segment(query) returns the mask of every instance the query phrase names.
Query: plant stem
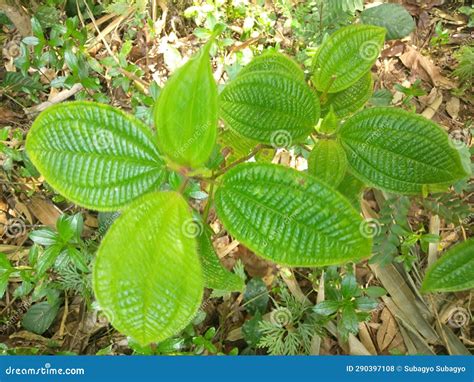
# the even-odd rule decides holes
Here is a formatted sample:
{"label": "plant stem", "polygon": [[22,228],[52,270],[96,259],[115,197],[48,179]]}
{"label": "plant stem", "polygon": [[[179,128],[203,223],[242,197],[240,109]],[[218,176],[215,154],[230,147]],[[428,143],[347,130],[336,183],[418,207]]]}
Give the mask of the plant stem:
{"label": "plant stem", "polygon": [[232,168],[239,164],[248,160],[254,156],[262,149],[266,147],[266,145],[260,144],[258,144],[248,155],[237,160],[226,167],[216,172],[210,179],[214,179],[222,175]]}
{"label": "plant stem", "polygon": [[181,184],[178,190],[179,193],[183,194],[189,181],[189,179],[190,178],[186,177],[185,178]]}
{"label": "plant stem", "polygon": [[327,87],[326,88],[323,92],[321,96],[320,95],[320,100],[321,104],[322,104],[326,103],[327,99],[327,95],[329,90],[333,84],[336,79],[336,76],[334,75],[332,75]]}
{"label": "plant stem", "polygon": [[207,225],[207,222],[213,198],[214,187],[214,183],[211,183],[210,186],[208,199],[204,210],[203,213],[203,220]]}

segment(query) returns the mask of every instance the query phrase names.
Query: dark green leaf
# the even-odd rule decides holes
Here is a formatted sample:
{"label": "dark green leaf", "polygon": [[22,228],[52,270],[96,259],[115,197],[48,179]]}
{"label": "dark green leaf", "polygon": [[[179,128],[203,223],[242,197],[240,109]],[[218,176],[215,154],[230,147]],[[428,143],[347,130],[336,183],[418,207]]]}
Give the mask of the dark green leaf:
{"label": "dark green leaf", "polygon": [[40,302],[32,305],[23,317],[22,322],[23,327],[29,331],[40,335],[44,333],[50,327],[54,320],[59,310],[59,305],[58,303],[51,305],[47,302]]}
{"label": "dark green leaf", "polygon": [[392,4],[383,4],[366,9],[360,14],[361,20],[364,24],[376,25],[385,28],[387,31],[386,39],[390,40],[402,38],[407,36],[415,29],[415,22],[411,16],[404,7],[398,4]]}

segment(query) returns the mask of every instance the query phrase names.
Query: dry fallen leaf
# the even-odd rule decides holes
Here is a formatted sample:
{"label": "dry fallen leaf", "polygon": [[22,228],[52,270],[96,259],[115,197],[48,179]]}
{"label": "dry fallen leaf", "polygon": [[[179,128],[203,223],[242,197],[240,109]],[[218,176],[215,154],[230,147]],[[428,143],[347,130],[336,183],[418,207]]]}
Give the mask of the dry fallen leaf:
{"label": "dry fallen leaf", "polygon": [[459,110],[460,112],[460,102],[459,98],[455,97],[451,97],[449,101],[446,104],[446,110],[449,115],[455,120],[458,118]]}
{"label": "dry fallen leaf", "polygon": [[414,48],[410,46],[406,46],[405,52],[400,58],[401,62],[409,69],[410,69],[415,76],[420,76],[423,80],[430,81],[434,85],[446,89],[451,89],[457,86],[455,82],[445,77],[441,73],[440,68],[433,64],[430,59],[424,56]]}

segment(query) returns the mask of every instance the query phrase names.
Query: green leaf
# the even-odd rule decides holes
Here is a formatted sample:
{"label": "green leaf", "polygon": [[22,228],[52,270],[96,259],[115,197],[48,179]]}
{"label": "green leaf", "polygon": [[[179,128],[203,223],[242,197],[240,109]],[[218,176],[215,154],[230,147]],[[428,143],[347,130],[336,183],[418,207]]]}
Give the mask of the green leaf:
{"label": "green leaf", "polygon": [[308,158],[308,173],[325,182],[330,186],[337,187],[342,180],[346,172],[347,164],[346,154],[345,154],[344,150],[339,142],[335,140],[322,139],[316,143]]}
{"label": "green leaf", "polygon": [[371,286],[367,288],[366,287],[365,292],[369,297],[376,298],[383,296],[387,294],[387,292],[384,288],[376,286]]}
{"label": "green leaf", "polygon": [[209,53],[212,40],[193,57],[173,74],[160,93],[154,112],[154,118],[157,131],[158,144],[163,153],[172,161],[180,165],[195,168],[201,167],[210,156],[216,141],[218,112],[217,105],[217,87],[212,72]]}
{"label": "green leaf", "polygon": [[22,322],[23,327],[29,331],[40,335],[44,333],[52,324],[59,310],[59,305],[60,304],[56,303],[52,305],[45,301],[32,305],[23,317]]}
{"label": "green leaf", "polygon": [[327,113],[324,117],[318,129],[320,133],[327,134],[332,134],[336,132],[339,126],[339,120],[336,114],[332,105],[331,104]]}
{"label": "green leaf", "polygon": [[37,244],[45,246],[50,246],[55,244],[59,242],[59,237],[57,233],[50,228],[46,228],[37,230],[31,232],[29,236],[31,240]]}
{"label": "green leaf", "polygon": [[346,173],[337,188],[337,189],[342,195],[346,197],[354,208],[359,211],[361,208],[360,204],[361,200],[361,196],[363,191],[365,187],[364,183],[362,182],[346,170]]}
{"label": "green leaf", "polygon": [[314,306],[312,311],[320,315],[327,316],[334,314],[338,309],[339,309],[340,305],[338,301],[331,301],[327,300],[329,301],[323,301]]}
{"label": "green leaf", "polygon": [[53,106],[42,112],[33,124],[26,141],[26,149],[31,160],[45,178],[58,192],[78,205],[97,210],[113,210],[123,206],[139,196],[159,186],[163,180],[165,174],[162,160],[154,143],[149,128],[134,117],[110,106],[88,102],[71,102]]}
{"label": "green leaf", "polygon": [[384,190],[405,194],[420,194],[429,186],[451,183],[466,176],[458,151],[450,144],[448,136],[439,126],[421,116],[400,109],[390,108],[371,108],[358,113],[344,123],[339,132],[341,142],[346,152],[351,172],[366,183]]}
{"label": "green leaf", "polygon": [[359,297],[355,299],[356,308],[363,311],[369,311],[373,310],[377,308],[378,304],[377,300],[374,299],[369,297],[363,296],[364,297]]}
{"label": "green leaf", "polygon": [[358,333],[358,320],[357,315],[352,305],[345,305],[342,310],[341,324],[347,331],[351,333],[356,334]]}
{"label": "green leaf", "polygon": [[51,268],[62,251],[62,247],[57,244],[51,246],[47,248],[39,258],[36,268],[37,273],[40,278],[45,274],[47,270]]}
{"label": "green leaf", "polygon": [[341,292],[344,299],[349,299],[355,296],[358,290],[358,285],[355,276],[351,274],[349,274],[344,277],[341,284]]}
{"label": "green leaf", "polygon": [[351,25],[340,29],[329,37],[320,47],[314,60],[313,67],[313,81],[317,89],[322,92],[335,93],[339,92],[347,88],[356,82],[369,71],[377,58],[384,43],[385,29],[380,27],[364,25]]}
{"label": "green leaf", "polygon": [[246,309],[250,314],[255,316],[264,314],[266,311],[269,299],[269,296],[266,284],[259,278],[253,278],[247,283],[243,298]]}
{"label": "green leaf", "polygon": [[474,288],[474,237],[451,248],[437,261],[429,268],[424,278],[421,290],[424,292],[452,292],[471,289]]}
{"label": "green leaf", "polygon": [[404,7],[398,4],[382,4],[371,8],[365,9],[360,15],[362,23],[379,26],[385,28],[387,31],[386,39],[390,40],[402,38],[407,36],[415,29],[415,22],[411,16]]}
{"label": "green leaf", "polygon": [[363,237],[359,230],[362,219],[345,198],[324,183],[307,174],[279,165],[247,163],[234,167],[224,175],[215,196],[216,211],[225,228],[239,241],[257,254],[274,262],[291,266],[318,266],[338,264],[370,256],[371,240]]}
{"label": "green leaf", "polygon": [[10,272],[5,271],[1,271],[3,272],[0,272],[0,298],[3,298],[4,295],[8,286],[9,279],[10,275]]}
{"label": "green leaf", "polygon": [[370,98],[372,94],[373,83],[372,74],[369,72],[361,77],[359,80],[349,87],[338,93],[332,93],[327,96],[327,101],[321,104],[321,113],[324,115],[329,112],[329,108],[332,106],[336,115],[341,118],[351,114],[357,111],[365,105],[365,104]]}
{"label": "green leaf", "polygon": [[305,81],[305,75],[303,70],[297,62],[285,55],[277,52],[267,52],[256,57],[240,71],[239,76],[251,72],[263,71],[270,72],[280,72],[291,76],[302,81]]}
{"label": "green leaf", "polygon": [[319,118],[320,113],[318,100],[314,92],[296,75],[278,71],[247,71],[240,75],[226,86],[219,97],[220,115],[230,129],[247,138],[278,147],[288,147],[292,144],[305,139],[312,130]]}
{"label": "green leaf", "polygon": [[188,206],[180,194],[173,192],[149,193],[131,204],[109,229],[100,246],[94,267],[93,282],[95,294],[99,304],[117,330],[132,337],[142,345],[163,340],[176,334],[189,324],[198,310],[203,292],[203,277],[196,242],[185,227],[194,221]]}
{"label": "green leaf", "polygon": [[198,249],[201,259],[205,286],[209,288],[214,289],[233,292],[234,291],[243,291],[244,287],[244,282],[240,277],[224,268],[219,259],[214,249],[211,238],[211,231],[208,226],[204,226],[201,233],[197,238],[198,245]]}

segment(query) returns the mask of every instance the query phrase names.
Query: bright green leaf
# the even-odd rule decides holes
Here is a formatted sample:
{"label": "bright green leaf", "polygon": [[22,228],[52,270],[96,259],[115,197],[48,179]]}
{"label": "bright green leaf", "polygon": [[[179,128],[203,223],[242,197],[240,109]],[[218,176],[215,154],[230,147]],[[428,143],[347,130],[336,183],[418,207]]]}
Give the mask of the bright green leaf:
{"label": "bright green leaf", "polygon": [[441,183],[445,184],[452,183],[466,176],[458,151],[450,144],[448,136],[439,126],[421,116],[400,109],[390,108],[371,108],[358,113],[345,122],[339,131],[342,144],[346,152],[349,165],[353,174],[368,184],[388,191],[405,194],[420,194],[428,186],[435,186]]}
{"label": "bright green leaf", "polygon": [[217,133],[217,87],[212,72],[209,53],[212,40],[184,65],[175,72],[167,82],[160,94],[154,112],[154,118],[157,131],[158,145],[164,154],[177,164],[193,168],[200,168],[210,156],[215,145]]}
{"label": "bright green leaf", "polygon": [[371,241],[361,235],[359,228],[362,220],[347,200],[324,183],[309,175],[279,165],[247,163],[238,165],[225,174],[215,196],[216,209],[219,217],[227,230],[238,240],[259,255],[277,263],[293,266],[321,266],[358,260],[370,256]]}
{"label": "bright green leaf", "polygon": [[471,289],[474,288],[474,237],[468,240],[456,245],[448,250],[445,254],[429,268],[423,281],[422,288],[422,292],[432,292],[436,291],[445,292],[452,292]]}
{"label": "bright green leaf", "polygon": [[415,29],[415,23],[413,19],[406,9],[401,4],[383,4],[366,9],[360,14],[361,20],[364,24],[369,24],[379,26],[385,28],[387,31],[387,40],[399,39],[407,36]]}
{"label": "bright green leaf", "polygon": [[362,193],[365,187],[364,183],[362,182],[346,170],[346,173],[337,188],[337,189],[342,195],[346,197],[354,208],[359,211],[361,207],[360,205]]}
{"label": "bright green leaf", "polygon": [[132,337],[142,345],[163,340],[178,333],[190,323],[199,308],[203,292],[203,277],[195,239],[186,227],[194,222],[189,208],[180,194],[173,192],[149,193],[133,202],[114,223],[109,229],[100,246],[94,268],[93,284],[96,297],[101,307],[117,330]]}
{"label": "bright green leaf", "polygon": [[88,102],[71,102],[53,106],[42,112],[33,124],[27,138],[26,149],[33,163],[45,178],[58,192],[78,205],[97,210],[113,210],[123,206],[139,196],[159,186],[164,177],[163,163],[148,127],[132,116],[110,106]]}
{"label": "bright green leaf", "polygon": [[351,114],[357,111],[363,107],[367,101],[371,98],[373,85],[372,74],[369,72],[361,77],[359,80],[349,87],[340,92],[328,94],[326,103],[321,103],[321,113],[324,115],[329,112],[329,108],[332,106],[336,115],[341,118]]}
{"label": "bright green leaf", "polygon": [[298,63],[286,55],[276,52],[267,52],[256,57],[240,71],[239,76],[251,72],[261,71],[274,72],[281,72],[303,81],[305,80],[305,75],[303,70]]}
{"label": "bright green leaf", "polygon": [[226,86],[220,95],[219,102],[221,116],[229,128],[233,130],[238,134],[251,139],[278,147],[288,147],[292,144],[305,139],[312,130],[319,118],[319,102],[315,94],[299,76],[282,70],[271,71],[259,70],[261,71],[246,70]]}
{"label": "bright green leaf", "polygon": [[342,180],[346,172],[347,164],[346,154],[345,154],[344,150],[339,142],[335,140],[328,140],[322,139],[316,143],[308,158],[308,173],[325,182],[330,186],[337,187]]}
{"label": "bright green leaf", "polygon": [[351,25],[340,29],[330,36],[320,47],[315,57],[313,65],[313,81],[317,89],[322,92],[335,93],[339,92],[347,88],[356,82],[369,71],[377,58],[384,43],[385,29],[380,27],[365,25]]}

